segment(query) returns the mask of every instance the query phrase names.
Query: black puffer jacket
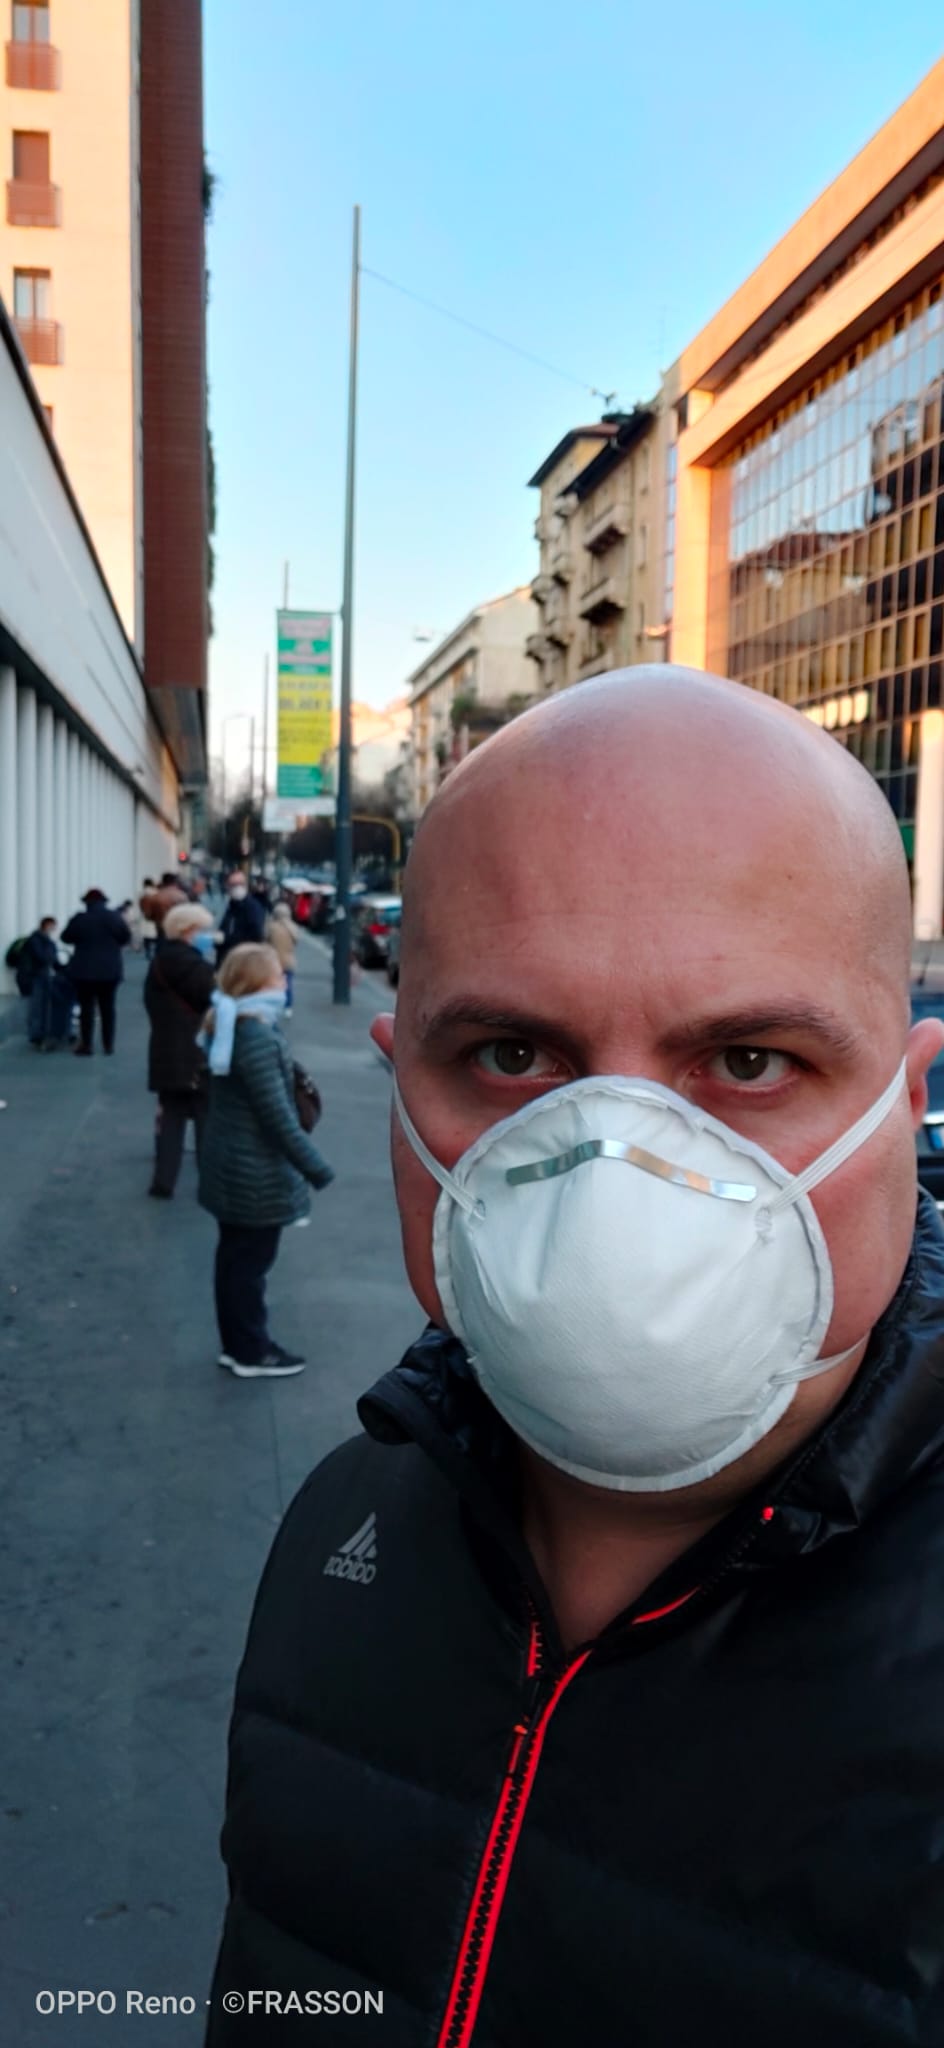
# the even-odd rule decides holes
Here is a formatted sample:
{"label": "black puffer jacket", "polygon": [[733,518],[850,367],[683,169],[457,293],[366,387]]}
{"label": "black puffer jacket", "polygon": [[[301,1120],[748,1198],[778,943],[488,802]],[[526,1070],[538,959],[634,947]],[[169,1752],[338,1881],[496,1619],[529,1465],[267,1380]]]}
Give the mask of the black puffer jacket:
{"label": "black puffer jacket", "polygon": [[62,935],[63,943],[74,948],[68,971],[73,982],[121,982],[124,973],[122,949],[130,943],[131,933],[123,918],[102,901],[91,905],[71,918]]}
{"label": "black puffer jacket", "polygon": [[[369,2035],[390,2048],[624,2048],[875,2048],[944,2042],[944,1240],[934,1208],[923,1198],[910,1268],[841,1407],[772,1482],[678,1563],[580,1657],[563,1655],[546,1597],[515,1529],[508,1440],[473,1383],[456,1344],[431,1331],[360,1405],[368,1437],[342,1447],[308,1480],[287,1516],[263,1577],[236,1693],[224,1844],[232,1891],[208,2026],[211,2048],[252,2048],[283,2042],[288,1993],[384,1994]],[[326,2008],[317,2040],[349,2041],[351,2017]],[[243,2016],[224,2013],[224,1991],[245,1998]]]}
{"label": "black puffer jacket", "polygon": [[230,1074],[210,1077],[209,1114],[200,1156],[199,1201],[223,1224],[246,1227],[283,1227],[291,1224],[310,1211],[310,1185],[322,1190],[333,1178],[333,1172],[299,1122],[294,1096],[293,1063],[286,1039],[279,1028],[251,1015],[237,1018]]}
{"label": "black puffer jacket", "polygon": [[159,945],[145,981],[144,1000],[151,1024],[147,1086],[154,1092],[188,1092],[206,1084],[206,1058],[195,1043],[215,985],[214,968],[185,940],[165,940]]}
{"label": "black puffer jacket", "polygon": [[223,940],[220,950],[220,961],[239,944],[263,942],[265,935],[266,912],[262,903],[251,895],[239,900],[230,899],[222,919],[221,928]]}

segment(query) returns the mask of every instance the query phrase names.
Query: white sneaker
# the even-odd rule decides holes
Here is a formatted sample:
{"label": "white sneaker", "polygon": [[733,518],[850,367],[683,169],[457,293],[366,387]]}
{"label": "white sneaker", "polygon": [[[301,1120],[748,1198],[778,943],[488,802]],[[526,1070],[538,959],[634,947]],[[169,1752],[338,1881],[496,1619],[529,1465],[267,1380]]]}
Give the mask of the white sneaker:
{"label": "white sneaker", "polygon": [[224,1353],[219,1355],[218,1364],[238,1377],[246,1378],[259,1377],[265,1378],[293,1376],[304,1370],[306,1361],[300,1357],[277,1349],[269,1352],[263,1360],[256,1363],[244,1364]]}

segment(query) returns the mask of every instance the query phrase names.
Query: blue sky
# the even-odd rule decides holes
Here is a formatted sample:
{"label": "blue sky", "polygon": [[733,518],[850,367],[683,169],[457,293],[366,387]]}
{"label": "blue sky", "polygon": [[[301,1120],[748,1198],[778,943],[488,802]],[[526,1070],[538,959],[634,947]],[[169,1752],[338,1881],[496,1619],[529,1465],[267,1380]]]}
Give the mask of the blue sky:
{"label": "blue sky", "polygon": [[[218,477],[217,576],[211,670],[213,750],[224,714],[261,711],[263,655],[272,646],[285,559],[291,562],[291,603],[331,609],[340,604],[351,207],[363,206],[363,263],[545,358],[578,380],[570,385],[363,278],[353,693],[378,705],[397,695],[424,651],[415,630],[445,631],[473,606],[536,573],[535,497],[526,480],[568,426],[601,410],[587,386],[616,390],[623,405],[652,394],[662,370],[938,59],[944,43],[939,5],[917,0],[890,13],[886,0],[793,0],[789,9],[752,5],[640,7],[627,0],[479,0],[475,9],[434,0],[287,0],[262,12],[254,0],[205,0],[206,141],[218,188],[210,237],[209,377]],[[246,760],[248,725],[227,729],[230,772]]]}

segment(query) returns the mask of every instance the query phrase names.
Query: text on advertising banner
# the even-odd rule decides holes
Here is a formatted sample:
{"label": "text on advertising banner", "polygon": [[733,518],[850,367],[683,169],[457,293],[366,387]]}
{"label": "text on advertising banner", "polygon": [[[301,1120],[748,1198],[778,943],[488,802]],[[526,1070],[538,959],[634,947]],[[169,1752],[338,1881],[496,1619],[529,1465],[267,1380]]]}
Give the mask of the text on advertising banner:
{"label": "text on advertising banner", "polygon": [[329,794],[331,785],[328,763],[332,742],[333,677],[332,672],[332,615],[282,610],[277,613],[277,685],[278,699],[277,796],[303,798]]}

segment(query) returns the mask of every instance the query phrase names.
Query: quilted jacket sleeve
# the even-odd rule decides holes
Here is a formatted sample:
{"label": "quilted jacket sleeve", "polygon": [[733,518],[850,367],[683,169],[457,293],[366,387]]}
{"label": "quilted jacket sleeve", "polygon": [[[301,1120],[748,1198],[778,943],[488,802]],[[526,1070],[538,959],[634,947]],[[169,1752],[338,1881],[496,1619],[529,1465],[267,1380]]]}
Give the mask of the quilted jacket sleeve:
{"label": "quilted jacket sleeve", "polygon": [[270,1027],[251,1018],[245,1018],[237,1025],[234,1067],[249,1098],[256,1118],[269,1140],[283,1152],[302,1175],[318,1189],[327,1186],[334,1177],[332,1169],[300,1125],[280,1054],[279,1043]]}

